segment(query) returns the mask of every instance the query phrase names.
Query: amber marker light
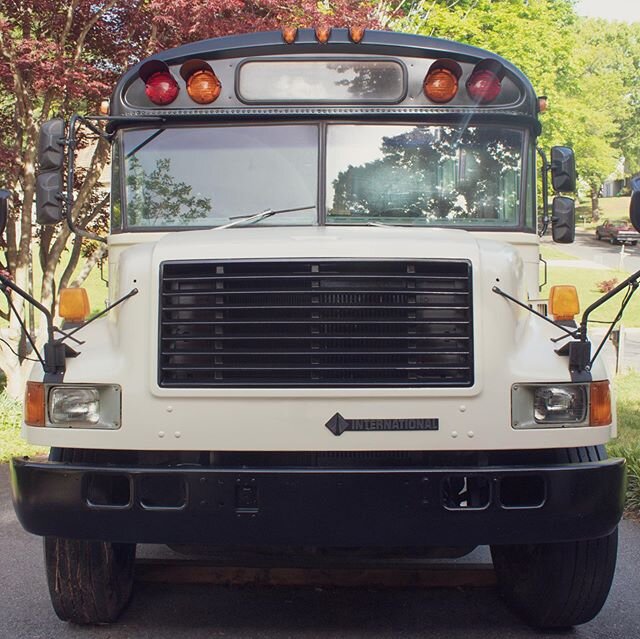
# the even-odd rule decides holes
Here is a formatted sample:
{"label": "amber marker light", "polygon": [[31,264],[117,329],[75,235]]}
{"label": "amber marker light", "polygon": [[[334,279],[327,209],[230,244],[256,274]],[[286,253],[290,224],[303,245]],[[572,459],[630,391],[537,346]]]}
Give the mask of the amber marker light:
{"label": "amber marker light", "polygon": [[29,381],[26,386],[24,402],[24,417],[26,425],[41,427],[45,426],[45,388],[43,383]]}
{"label": "amber marker light", "polygon": [[547,111],[548,109],[548,97],[546,96],[539,96],[538,99],[538,111],[539,113],[543,113]]}
{"label": "amber marker light", "polygon": [[329,40],[331,33],[331,27],[316,27],[315,32],[316,38],[319,43],[326,44]]}
{"label": "amber marker light", "polygon": [[592,382],[590,386],[591,391],[590,396],[590,426],[605,426],[612,423],[611,393],[609,381],[605,380],[606,381]]}
{"label": "amber marker light", "polygon": [[204,69],[196,71],[190,76],[187,82],[187,92],[193,101],[200,104],[208,104],[214,102],[219,96],[221,92],[221,83],[213,71]]}
{"label": "amber marker light", "polygon": [[282,33],[283,41],[287,44],[293,44],[297,37],[298,29],[294,27],[285,27],[282,29]]}
{"label": "amber marker light", "polygon": [[89,301],[86,289],[82,288],[67,288],[60,291],[59,307],[58,314],[67,321],[72,322],[80,322],[85,320],[88,316],[90,312],[90,308]]}
{"label": "amber marker light", "polygon": [[441,104],[449,102],[457,95],[459,86],[458,81],[462,72],[461,68],[454,60],[442,59],[434,62],[431,66],[425,78],[423,85],[424,92],[426,97],[433,102]]}
{"label": "amber marker light", "polygon": [[560,285],[551,287],[549,295],[549,312],[556,321],[562,321],[573,320],[580,310],[577,291],[575,286],[571,285]]}
{"label": "amber marker light", "polygon": [[362,27],[349,27],[349,37],[352,42],[357,44],[361,42],[363,38],[366,30]]}

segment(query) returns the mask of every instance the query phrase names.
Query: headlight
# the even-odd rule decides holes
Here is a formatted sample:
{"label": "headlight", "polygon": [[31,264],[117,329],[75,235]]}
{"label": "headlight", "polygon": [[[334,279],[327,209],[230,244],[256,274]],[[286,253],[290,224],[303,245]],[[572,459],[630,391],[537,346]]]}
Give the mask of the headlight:
{"label": "headlight", "polygon": [[120,427],[121,400],[120,387],[115,385],[61,385],[50,387],[48,395],[48,413],[47,426],[79,428],[116,429]]}
{"label": "headlight", "polygon": [[544,386],[535,388],[534,395],[534,418],[537,423],[558,423],[569,422],[576,423],[583,422],[587,415],[587,409],[586,388],[581,385],[573,386]]}
{"label": "headlight", "polygon": [[99,392],[96,388],[72,387],[68,388],[58,387],[51,390],[49,402],[50,408],[50,420],[55,423],[78,422],[90,424],[95,424],[99,421],[100,413],[100,407]]}
{"label": "headlight", "polygon": [[518,429],[552,428],[590,426],[589,410],[590,402],[589,384],[568,384],[515,384],[512,388],[512,427]]}

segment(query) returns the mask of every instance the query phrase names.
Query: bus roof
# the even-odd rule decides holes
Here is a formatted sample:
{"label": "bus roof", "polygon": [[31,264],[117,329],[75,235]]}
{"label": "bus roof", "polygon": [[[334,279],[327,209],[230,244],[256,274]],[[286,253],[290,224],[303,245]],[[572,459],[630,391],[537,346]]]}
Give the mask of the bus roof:
{"label": "bus roof", "polygon": [[[510,62],[488,51],[452,41],[397,32],[366,30],[359,44],[351,41],[348,29],[333,28],[328,43],[319,43],[313,29],[299,29],[294,43],[286,44],[280,31],[249,33],[199,41],[157,53],[132,67],[118,81],[111,100],[111,115],[116,117],[112,127],[130,119],[159,118],[170,122],[176,119],[210,119],[221,116],[228,117],[274,116],[283,115],[294,117],[333,115],[407,115],[412,116],[433,115],[441,118],[484,117],[505,122],[505,118],[520,120],[538,135],[540,129],[535,91],[526,76]],[[175,104],[161,109],[145,100],[141,70],[163,64],[183,87],[184,82],[179,73],[180,66],[191,60],[205,61],[220,68],[234,66],[220,61],[236,62],[227,85],[235,83],[242,64],[248,59],[274,59],[283,56],[287,59],[338,60],[396,58],[400,60],[425,61],[420,71],[423,78],[432,61],[443,59],[454,60],[466,70],[483,61],[494,61],[502,66],[513,96],[517,97],[503,104],[452,103],[444,105],[421,103],[408,99],[393,105],[381,105],[374,109],[372,104],[311,104],[290,106],[284,99],[266,110],[265,105],[248,104],[240,98],[234,101],[235,94],[210,106]]]}

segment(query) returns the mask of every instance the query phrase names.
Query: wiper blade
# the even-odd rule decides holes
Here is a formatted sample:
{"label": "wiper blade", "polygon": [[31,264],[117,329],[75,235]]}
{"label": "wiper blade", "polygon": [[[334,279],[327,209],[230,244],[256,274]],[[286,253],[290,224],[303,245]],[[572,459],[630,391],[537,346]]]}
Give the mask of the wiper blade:
{"label": "wiper blade", "polygon": [[217,227],[213,230],[219,230],[229,228],[236,226],[248,225],[253,224],[272,216],[284,213],[315,209],[315,205],[309,206],[275,210],[269,209],[255,214],[238,216],[230,218],[235,221]]}

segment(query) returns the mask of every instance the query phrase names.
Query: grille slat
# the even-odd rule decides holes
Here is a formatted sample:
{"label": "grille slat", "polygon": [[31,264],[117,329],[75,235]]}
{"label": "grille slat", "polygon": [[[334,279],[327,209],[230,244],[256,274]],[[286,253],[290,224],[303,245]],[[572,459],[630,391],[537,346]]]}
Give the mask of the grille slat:
{"label": "grille slat", "polygon": [[161,268],[159,384],[170,387],[388,387],[470,386],[473,382],[471,266],[465,261],[394,261],[343,260],[339,261],[292,261],[166,262]]}

